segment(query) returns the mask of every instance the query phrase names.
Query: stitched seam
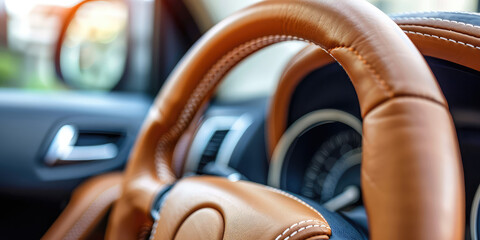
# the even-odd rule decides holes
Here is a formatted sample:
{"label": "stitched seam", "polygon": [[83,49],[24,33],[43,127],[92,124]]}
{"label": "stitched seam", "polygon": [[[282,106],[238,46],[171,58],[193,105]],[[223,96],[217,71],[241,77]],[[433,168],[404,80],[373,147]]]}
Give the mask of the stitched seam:
{"label": "stitched seam", "polygon": [[414,31],[404,30],[403,31],[408,34],[413,34],[420,35],[425,37],[429,37],[439,39],[445,41],[451,42],[455,44],[459,44],[475,49],[480,50],[480,47],[467,43],[449,38],[447,38],[431,34],[428,34]]}
{"label": "stitched seam", "polygon": [[[274,239],[277,240],[278,240],[283,236],[290,230],[291,230],[295,227],[304,223],[314,222],[318,222],[318,220],[305,220],[295,223],[286,229],[279,235]],[[305,227],[303,227],[291,234],[286,238],[283,240],[287,240],[289,238],[302,231],[315,226],[315,227],[326,228],[330,229],[330,228],[322,224],[312,224]]]}
{"label": "stitched seam", "polygon": [[479,37],[470,34],[457,31],[450,29],[442,28],[431,26],[419,24],[411,23],[407,24],[407,23],[402,24],[400,23],[397,25],[399,26],[403,29],[402,27],[418,27],[423,28],[436,30],[445,31],[455,34],[459,34],[474,38],[478,38]]}
{"label": "stitched seam", "polygon": [[426,20],[439,21],[462,25],[466,26],[480,29],[480,26],[458,21],[450,20],[440,18],[426,17],[393,17],[392,20]]}
{"label": "stitched seam", "polygon": [[329,49],[328,52],[331,56],[332,55],[332,51],[339,49],[345,49],[353,53],[369,70],[373,75],[375,80],[380,87],[386,92],[388,97],[390,97],[390,98],[394,96],[394,93],[390,85],[383,79],[380,76],[370,63],[367,62],[361,55],[358,51],[351,47],[343,46],[339,46]]}
{"label": "stitched seam", "polygon": [[[285,196],[305,206],[311,210],[315,213],[326,223],[327,223],[326,219],[315,209],[300,199],[288,193],[278,189],[270,187],[271,186],[264,186],[266,189],[271,191]],[[325,227],[329,229],[331,228],[327,226],[326,226]]]}
{"label": "stitched seam", "polygon": [[317,220],[304,220],[302,221],[301,221],[297,223],[295,223],[286,229],[279,235],[274,239],[277,240],[278,240],[283,236],[290,230],[299,225],[304,223],[315,222],[313,221],[317,222]]}
{"label": "stitched seam", "polygon": [[464,14],[476,16],[480,16],[480,14],[479,13],[471,12],[453,11],[413,11],[411,12],[403,12],[392,14],[393,15],[403,15],[414,14],[431,13],[453,13]]}
{"label": "stitched seam", "polygon": [[300,229],[294,232],[284,239],[284,240],[288,240],[289,239],[298,233],[299,233],[312,227],[318,227],[322,228],[321,227],[320,225],[309,225],[306,227],[300,228]]}
{"label": "stitched seam", "polygon": [[157,174],[160,179],[168,182],[173,181],[174,177],[165,161],[165,151],[183,131],[187,127],[204,97],[208,92],[221,78],[224,74],[240,60],[259,49],[272,44],[285,41],[294,40],[304,41],[309,42],[304,39],[287,35],[271,35],[255,39],[237,47],[225,55],[210,69],[197,86],[194,91],[190,96],[176,123],[167,133],[163,135],[158,142],[155,157]]}
{"label": "stitched seam", "polygon": [[[298,37],[287,35],[271,35],[258,38],[245,43],[235,48],[220,58],[201,80],[189,98],[174,126],[169,129],[167,133],[161,136],[157,143],[155,158],[155,164],[157,176],[161,181],[170,182],[174,181],[175,177],[173,173],[169,170],[168,164],[166,162],[165,150],[172,145],[188,126],[202,101],[205,96],[233,66],[248,55],[266,46],[280,42],[294,40],[309,42],[310,41]],[[390,98],[395,96],[390,86],[383,80],[380,77],[371,64],[368,63],[356,50],[351,47],[340,46],[328,49],[329,55],[334,49],[344,48],[351,52],[373,73],[375,81],[387,94]]]}
{"label": "stitched seam", "polygon": [[95,218],[99,216],[97,215],[109,205],[118,198],[120,191],[120,185],[118,184],[107,189],[100,194],[92,201],[87,209],[75,223],[70,229],[65,236],[64,239],[79,239],[85,232],[90,226],[90,225]]}

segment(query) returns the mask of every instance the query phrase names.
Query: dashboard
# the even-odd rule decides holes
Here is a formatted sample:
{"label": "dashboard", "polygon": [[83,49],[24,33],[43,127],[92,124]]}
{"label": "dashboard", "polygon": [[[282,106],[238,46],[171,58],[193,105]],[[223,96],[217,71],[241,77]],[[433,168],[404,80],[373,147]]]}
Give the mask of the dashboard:
{"label": "dashboard", "polygon": [[323,109],[310,112],[293,123],[284,134],[277,146],[273,154],[269,171],[268,184],[274,187],[297,193],[322,204],[331,211],[336,211],[356,203],[361,199],[360,192],[360,174],[362,131],[362,125],[359,119],[343,111],[331,109]]}
{"label": "dashboard", "polygon": [[[362,125],[359,105],[355,91],[347,75],[337,63],[332,63],[310,73],[297,85],[291,97],[287,117],[287,128],[270,157],[266,145],[266,119],[271,100],[267,97],[238,102],[213,101],[205,113],[202,121],[193,137],[183,169],[183,174],[204,174],[223,175],[235,180],[245,179],[285,190],[303,198],[315,201],[330,210],[338,212],[346,216],[367,232],[366,214],[363,206],[360,176],[361,169]],[[457,132],[465,175],[466,211],[466,239],[479,239],[480,173],[480,94],[480,72],[443,60],[426,57],[447,99]]]}

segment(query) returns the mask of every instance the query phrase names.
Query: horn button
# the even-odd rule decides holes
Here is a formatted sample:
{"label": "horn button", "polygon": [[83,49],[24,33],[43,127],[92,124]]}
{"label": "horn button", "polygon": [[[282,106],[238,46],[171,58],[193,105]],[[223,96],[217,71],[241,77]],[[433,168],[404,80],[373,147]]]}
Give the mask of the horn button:
{"label": "horn button", "polygon": [[216,210],[212,208],[203,208],[194,212],[186,218],[179,228],[176,235],[175,234],[175,239],[210,239],[214,240],[223,238],[224,228],[224,223],[222,215]]}

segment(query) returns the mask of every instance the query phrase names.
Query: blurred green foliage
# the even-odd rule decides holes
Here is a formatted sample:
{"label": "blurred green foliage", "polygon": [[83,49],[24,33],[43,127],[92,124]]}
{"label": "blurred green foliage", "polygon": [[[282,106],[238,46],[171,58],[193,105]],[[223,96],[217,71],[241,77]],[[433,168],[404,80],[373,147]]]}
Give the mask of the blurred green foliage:
{"label": "blurred green foliage", "polygon": [[15,87],[15,80],[20,74],[20,63],[21,61],[19,57],[5,49],[0,49],[0,87]]}
{"label": "blurred green foliage", "polygon": [[[1,48],[0,51],[0,88],[20,88],[29,89],[52,90],[58,90],[67,89],[64,84],[62,84],[56,76],[53,65],[51,62],[46,63],[39,59],[35,61],[30,60],[28,66],[25,61],[28,56],[23,55],[22,53],[14,52],[9,49]],[[52,65],[50,69],[45,67],[45,65]]]}

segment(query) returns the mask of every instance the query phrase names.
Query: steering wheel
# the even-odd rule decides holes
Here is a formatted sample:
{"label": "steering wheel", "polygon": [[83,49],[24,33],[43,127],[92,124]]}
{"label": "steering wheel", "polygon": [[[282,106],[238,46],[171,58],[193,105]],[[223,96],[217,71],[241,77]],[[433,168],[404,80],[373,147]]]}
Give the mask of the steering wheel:
{"label": "steering wheel", "polygon": [[[363,159],[361,175],[364,201],[367,212],[371,239],[463,239],[464,225],[464,204],[463,175],[455,130],[446,102],[435,79],[422,56],[398,26],[386,15],[365,1],[353,0],[274,0],[262,2],[239,12],[221,22],[204,35],[178,65],[161,91],[150,111],[127,165],[121,197],[115,205],[109,220],[107,239],[135,239],[143,229],[151,230],[151,239],[328,239],[333,229],[320,213],[302,200],[285,192],[256,184],[213,177],[194,177],[178,180],[171,167],[175,146],[194,118],[202,113],[200,109],[210,98],[223,76],[240,61],[258,50],[275,43],[294,40],[308,42],[322,48],[342,65],[352,81],[358,96],[363,120]],[[158,206],[158,199],[163,199],[156,221],[149,216],[153,205]]]}

